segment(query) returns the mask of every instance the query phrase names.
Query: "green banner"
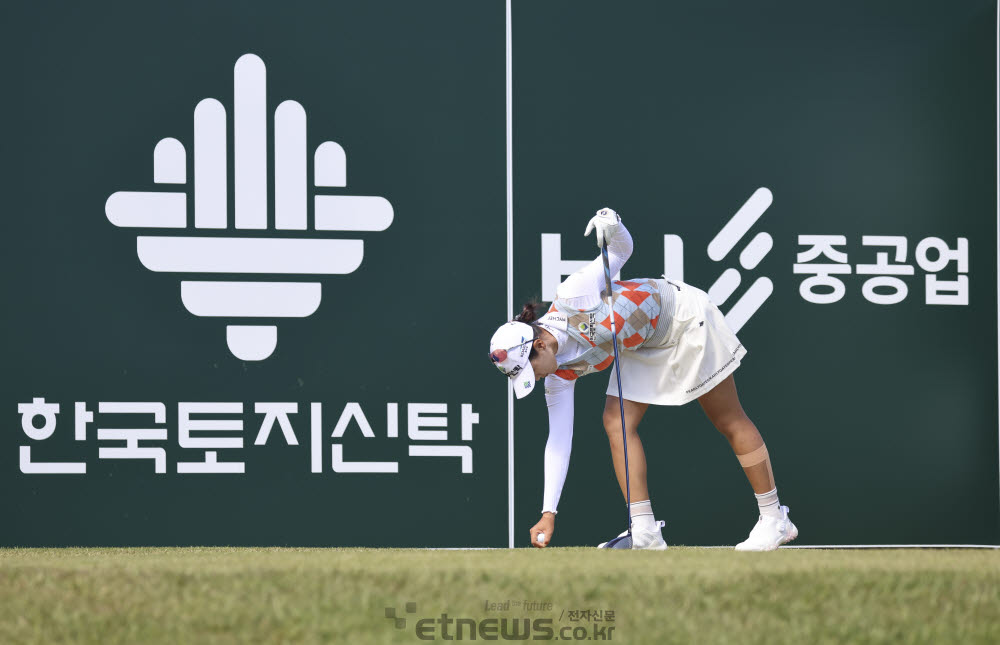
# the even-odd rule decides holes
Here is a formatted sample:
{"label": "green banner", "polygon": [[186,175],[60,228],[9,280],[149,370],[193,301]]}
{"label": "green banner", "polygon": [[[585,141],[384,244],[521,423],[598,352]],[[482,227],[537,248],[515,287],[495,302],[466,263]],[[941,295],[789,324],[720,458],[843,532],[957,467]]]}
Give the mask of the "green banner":
{"label": "green banner", "polygon": [[[117,545],[240,545],[498,547],[524,546],[541,509],[546,408],[539,392],[509,408],[507,386],[487,358],[488,338],[507,317],[508,300],[551,299],[559,281],[597,253],[582,231],[594,210],[609,205],[621,214],[636,243],[622,277],[675,277],[709,292],[749,351],[735,377],[743,404],[767,442],[782,503],[790,506],[803,544],[1000,544],[998,416],[996,4],[991,2],[802,4],[529,2],[505,2],[201,3],[186,1],[148,4],[42,2],[9,10],[18,29],[5,42],[13,89],[2,108],[7,124],[8,216],[4,218],[7,363],[2,389],[9,427],[0,444],[0,546]],[[744,538],[758,515],[752,492],[728,445],[694,404],[651,408],[641,425],[653,505],[670,544],[733,544]],[[607,372],[578,384],[573,455],[553,545],[596,545],[623,530],[622,505],[602,424]]]}
{"label": "green banner", "polygon": [[[515,301],[552,297],[561,275],[596,255],[593,238],[582,237],[587,218],[603,205],[617,209],[633,236],[636,248],[621,277],[676,277],[709,292],[749,351],[734,377],[745,409],[762,433],[772,458],[778,491],[801,532],[796,544],[999,544],[998,508],[996,7],[994,2],[806,4],[787,2],[705,4],[545,2],[513,4]],[[758,516],[752,492],[728,444],[693,402],[681,408],[651,407],[639,427],[648,462],[651,502],[669,544],[734,544],[744,538]],[[556,525],[556,543],[598,544],[625,528],[601,416],[608,380],[602,373],[578,383],[572,459]],[[516,406],[517,537],[523,539],[539,517],[547,417],[540,395]]]}
{"label": "green banner", "polygon": [[507,546],[506,473],[507,396],[488,362],[470,358],[505,314],[505,185],[504,10],[501,4],[314,3],[310,4],[164,2],[141,6],[123,3],[43,3],[16,8],[22,77],[6,106],[14,171],[3,261],[12,314],[3,319],[9,354],[3,389],[10,425],[4,436],[0,543],[7,545],[257,544],[409,546]]}

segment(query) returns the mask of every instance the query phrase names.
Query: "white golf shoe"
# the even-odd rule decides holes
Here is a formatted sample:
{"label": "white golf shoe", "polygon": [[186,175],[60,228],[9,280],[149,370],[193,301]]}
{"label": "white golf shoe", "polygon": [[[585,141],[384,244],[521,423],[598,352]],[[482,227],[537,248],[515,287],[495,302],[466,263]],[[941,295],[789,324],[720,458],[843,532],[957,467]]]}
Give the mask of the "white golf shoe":
{"label": "white golf shoe", "polygon": [[798,535],[798,530],[788,517],[789,510],[788,506],[780,506],[781,517],[763,516],[762,514],[746,540],[736,545],[735,551],[773,551],[779,546],[795,539]]}
{"label": "white golf shoe", "polygon": [[[664,521],[657,521],[655,524],[655,530],[645,531],[639,531],[633,530],[632,535],[632,549],[640,550],[663,550],[667,549],[667,544],[662,536],[661,529],[664,525]],[[628,530],[619,534],[619,538],[628,535]],[[598,545],[598,548],[604,548],[609,542],[605,542]]]}

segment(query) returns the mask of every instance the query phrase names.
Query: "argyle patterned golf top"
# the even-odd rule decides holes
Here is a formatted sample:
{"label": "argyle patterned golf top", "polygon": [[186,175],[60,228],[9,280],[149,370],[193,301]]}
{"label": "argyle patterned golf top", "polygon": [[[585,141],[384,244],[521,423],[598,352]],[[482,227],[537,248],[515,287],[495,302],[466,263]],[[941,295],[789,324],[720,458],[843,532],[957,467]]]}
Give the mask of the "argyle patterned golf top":
{"label": "argyle patterned golf top", "polygon": [[[590,309],[581,310],[570,307],[559,299],[554,301],[550,311],[557,311],[567,316],[567,334],[586,350],[571,363],[560,365],[555,375],[567,380],[572,380],[584,375],[603,370],[611,366],[614,360],[611,316],[604,289],[600,304]],[[637,349],[653,336],[657,328],[661,312],[661,293],[655,280],[649,279],[616,280],[612,285],[613,297],[613,310],[620,351]]]}

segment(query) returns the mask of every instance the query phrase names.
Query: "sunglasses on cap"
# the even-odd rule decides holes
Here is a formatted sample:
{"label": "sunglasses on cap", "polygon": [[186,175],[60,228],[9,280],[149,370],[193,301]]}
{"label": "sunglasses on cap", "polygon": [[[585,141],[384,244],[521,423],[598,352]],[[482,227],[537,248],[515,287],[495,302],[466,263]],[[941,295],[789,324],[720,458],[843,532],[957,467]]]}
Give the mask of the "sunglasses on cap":
{"label": "sunglasses on cap", "polygon": [[523,346],[523,345],[532,343],[536,338],[532,338],[505,349],[497,349],[490,353],[491,360],[495,363],[500,363],[507,359],[509,352]]}

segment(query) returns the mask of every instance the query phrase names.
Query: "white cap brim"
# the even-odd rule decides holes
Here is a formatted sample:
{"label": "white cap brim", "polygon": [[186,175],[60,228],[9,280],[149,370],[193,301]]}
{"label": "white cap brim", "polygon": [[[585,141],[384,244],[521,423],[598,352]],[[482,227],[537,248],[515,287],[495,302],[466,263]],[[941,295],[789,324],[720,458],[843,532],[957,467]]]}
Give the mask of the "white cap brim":
{"label": "white cap brim", "polygon": [[536,381],[532,365],[529,361],[518,374],[510,379],[514,390],[515,397],[520,400],[529,394],[534,388]]}

